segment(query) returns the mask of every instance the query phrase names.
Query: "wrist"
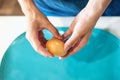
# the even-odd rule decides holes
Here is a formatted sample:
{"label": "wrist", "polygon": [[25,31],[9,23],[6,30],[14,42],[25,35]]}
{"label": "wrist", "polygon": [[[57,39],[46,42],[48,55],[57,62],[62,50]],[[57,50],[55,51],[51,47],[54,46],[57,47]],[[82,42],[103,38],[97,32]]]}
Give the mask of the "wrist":
{"label": "wrist", "polygon": [[100,12],[97,12],[93,10],[91,10],[88,8],[84,8],[83,13],[85,19],[86,17],[89,21],[90,19],[93,20],[99,20],[97,19],[101,16]]}
{"label": "wrist", "polygon": [[33,0],[18,0],[19,3],[23,12],[25,16],[29,16],[33,17],[37,16],[37,15],[39,12],[37,8],[35,6],[33,2]]}
{"label": "wrist", "polygon": [[86,14],[89,16],[91,16],[94,17],[92,16],[96,17],[100,17],[103,13],[109,4],[110,4],[111,0],[89,0],[89,1],[85,8]]}

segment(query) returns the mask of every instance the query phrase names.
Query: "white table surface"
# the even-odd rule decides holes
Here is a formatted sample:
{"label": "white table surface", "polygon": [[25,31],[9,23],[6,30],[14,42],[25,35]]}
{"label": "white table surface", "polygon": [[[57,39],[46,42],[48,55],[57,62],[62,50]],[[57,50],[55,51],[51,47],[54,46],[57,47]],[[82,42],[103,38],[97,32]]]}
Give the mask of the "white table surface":
{"label": "white table surface", "polygon": [[[9,46],[10,44],[15,38],[21,34],[26,31],[27,26],[27,22],[25,17],[23,16],[0,16],[0,63],[1,61],[1,60],[6,50]],[[98,21],[96,25],[97,28],[100,28],[106,30],[110,32],[120,39],[120,17],[101,17]],[[57,27],[64,26],[69,26],[72,21],[75,18],[73,17],[48,17],[51,22],[54,26],[59,26]]]}

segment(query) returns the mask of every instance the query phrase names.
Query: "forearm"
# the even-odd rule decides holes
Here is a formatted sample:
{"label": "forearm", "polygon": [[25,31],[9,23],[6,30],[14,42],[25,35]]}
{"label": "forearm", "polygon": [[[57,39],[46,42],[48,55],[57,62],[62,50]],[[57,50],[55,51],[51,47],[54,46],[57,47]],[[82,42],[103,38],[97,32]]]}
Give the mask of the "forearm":
{"label": "forearm", "polygon": [[89,0],[89,1],[86,7],[85,6],[86,14],[86,15],[91,16],[100,17],[103,13],[112,0]]}
{"label": "forearm", "polygon": [[38,13],[42,16],[44,15],[38,10],[34,4],[33,0],[18,0],[19,3],[23,12],[25,15],[25,16],[29,16],[33,17],[31,16],[36,17],[34,16]]}

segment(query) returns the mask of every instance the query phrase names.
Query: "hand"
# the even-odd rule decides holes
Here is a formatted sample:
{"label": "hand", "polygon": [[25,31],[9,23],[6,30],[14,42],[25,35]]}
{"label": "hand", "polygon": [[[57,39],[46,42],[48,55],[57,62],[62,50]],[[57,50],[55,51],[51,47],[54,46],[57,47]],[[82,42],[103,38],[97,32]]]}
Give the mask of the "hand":
{"label": "hand", "polygon": [[67,52],[67,54],[66,55],[61,57],[62,58],[64,58],[73,54],[74,54],[83,47],[85,46],[88,41],[90,36],[92,32],[92,30],[94,27],[98,19],[98,17],[90,16],[86,14],[84,8],[76,17],[73,21],[70,27],[63,35],[63,39],[64,39],[69,36],[71,35],[71,36],[65,43],[64,48]]}
{"label": "hand", "polygon": [[86,6],[76,17],[73,21],[70,27],[67,32],[63,34],[63,38],[65,39],[67,37],[71,35],[71,36],[65,43],[64,48],[68,53],[64,56],[63,56],[59,58],[64,58],[73,54],[74,54],[84,46],[85,46],[91,34],[92,30],[96,23],[99,18],[110,3],[113,0],[89,0]]}
{"label": "hand", "polygon": [[26,32],[26,37],[31,44],[35,50],[36,51],[44,56],[54,57],[53,56],[50,52],[49,53],[46,49],[46,38],[45,40],[44,35],[42,31],[44,29],[45,29],[49,30],[54,36],[55,37],[59,39],[61,39],[61,38],[56,28],[48,21],[47,17],[46,17],[42,14],[38,12],[39,13],[35,13],[33,18],[32,15],[27,16],[28,22],[28,28]]}
{"label": "hand", "polygon": [[[75,53],[84,46],[87,42],[89,38],[92,31],[92,30],[101,14],[103,13],[105,9],[111,1],[112,0],[89,0],[89,1],[85,8],[86,8],[86,10],[84,9],[78,14],[72,23],[70,27],[67,32],[63,35],[63,38],[65,38],[70,35],[72,36],[65,42],[65,47],[64,47],[67,52],[68,50],[68,54],[62,57],[62,58],[66,57]],[[46,41],[42,32],[43,29],[47,29],[53,33],[54,37],[61,39],[59,38],[61,38],[58,32],[55,28],[41,12],[39,12],[33,2],[33,0],[18,0],[18,2],[19,2],[23,12],[28,19],[28,24],[29,22],[28,29],[26,35],[27,38],[30,42],[36,51],[40,53],[45,56],[53,56],[52,54],[47,51],[46,52],[45,45]]]}
{"label": "hand", "polygon": [[36,7],[34,4],[33,0],[18,0],[19,3],[23,12],[27,18],[28,20],[28,28],[26,32],[26,37],[36,51],[44,56],[48,56],[53,57],[53,55],[49,52],[46,50],[46,45],[45,47],[46,43],[46,38],[45,40],[44,35],[42,31],[44,29],[50,30],[48,31],[52,32],[53,36],[59,39],[61,39],[61,37],[58,32],[56,28],[50,23],[46,16],[41,13]]}

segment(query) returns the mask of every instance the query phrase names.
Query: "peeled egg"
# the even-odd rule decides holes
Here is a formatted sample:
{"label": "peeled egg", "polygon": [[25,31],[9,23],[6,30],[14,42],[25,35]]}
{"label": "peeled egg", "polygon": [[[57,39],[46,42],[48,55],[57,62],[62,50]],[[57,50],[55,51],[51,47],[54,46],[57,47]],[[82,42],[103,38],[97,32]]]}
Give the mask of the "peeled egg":
{"label": "peeled egg", "polygon": [[53,39],[48,40],[46,44],[46,48],[47,48],[49,52],[56,56],[63,56],[67,53],[66,52],[64,49],[64,42],[63,41],[56,38],[51,38]]}

